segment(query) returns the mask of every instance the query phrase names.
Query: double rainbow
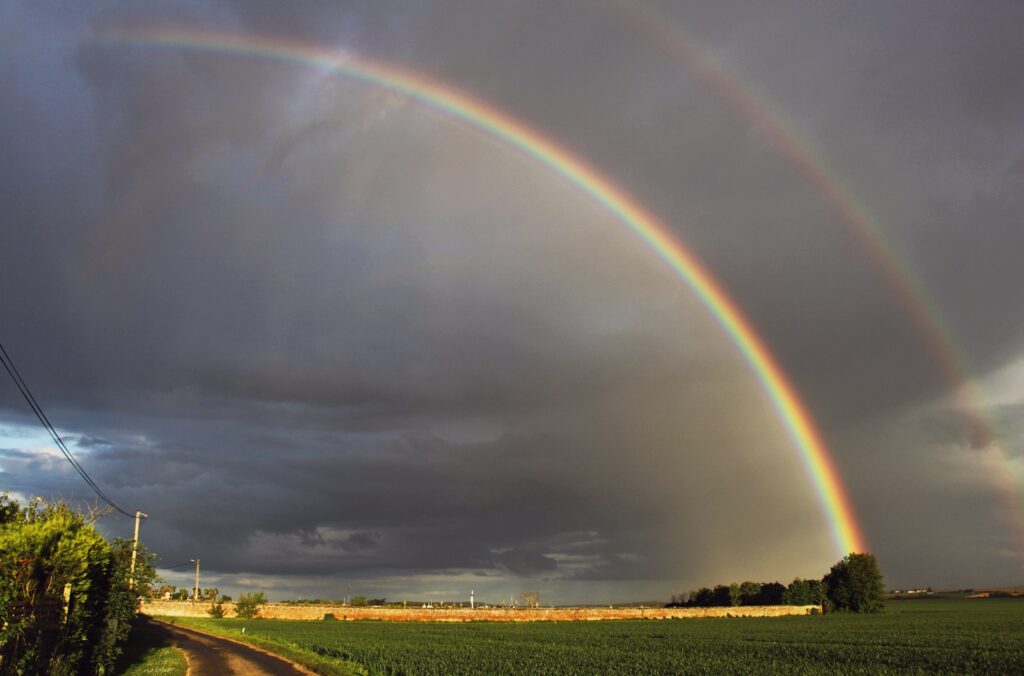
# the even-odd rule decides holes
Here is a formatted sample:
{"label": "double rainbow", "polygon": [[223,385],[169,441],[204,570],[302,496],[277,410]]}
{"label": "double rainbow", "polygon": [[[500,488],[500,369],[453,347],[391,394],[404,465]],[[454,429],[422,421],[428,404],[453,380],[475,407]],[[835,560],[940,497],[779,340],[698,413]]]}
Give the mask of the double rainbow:
{"label": "double rainbow", "polygon": [[830,523],[837,554],[865,551],[864,538],[831,456],[805,405],[760,336],[719,283],[674,233],[607,177],[568,150],[508,114],[449,85],[408,70],[377,60],[276,38],[187,29],[157,28],[109,29],[101,35],[106,43],[248,55],[316,67],[363,83],[392,90],[472,126],[541,163],[608,210],[614,217],[640,237],[693,291],[721,325],[753,370],[796,446],[821,505]]}
{"label": "double rainbow", "polygon": [[1016,532],[1018,547],[1024,545],[1024,492],[1016,482],[1012,456],[999,437],[997,425],[986,412],[984,398],[972,378],[969,362],[940,310],[911,266],[888,239],[869,209],[795,126],[750,83],[714,55],[667,14],[648,3],[637,0],[600,0],[599,4],[650,39],[656,46],[679,61],[752,125],[790,165],[796,168],[837,213],[887,283],[928,352],[954,393],[955,404],[965,417],[972,441],[986,448],[998,469],[990,475],[995,488],[1003,495],[1011,522]]}

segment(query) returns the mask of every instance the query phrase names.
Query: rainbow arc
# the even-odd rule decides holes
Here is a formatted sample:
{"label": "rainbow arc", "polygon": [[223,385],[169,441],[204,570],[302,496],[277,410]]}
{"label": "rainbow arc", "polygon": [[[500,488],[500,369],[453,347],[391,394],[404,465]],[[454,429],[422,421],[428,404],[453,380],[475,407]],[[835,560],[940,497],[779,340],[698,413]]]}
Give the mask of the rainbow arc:
{"label": "rainbow arc", "polygon": [[325,49],[314,45],[268,37],[164,27],[110,29],[101,35],[107,43],[244,55],[315,67],[362,83],[391,90],[482,131],[551,170],[600,205],[633,232],[696,294],[738,349],[763,388],[799,452],[821,506],[830,523],[835,548],[838,554],[866,551],[862,532],[833,460],[806,406],[756,330],[717,280],[669,228],[610,179],[564,147],[501,110],[454,87],[412,71],[378,60]]}
{"label": "rainbow arc", "polygon": [[1015,483],[1012,457],[998,434],[998,426],[986,411],[984,399],[971,374],[968,360],[940,310],[911,266],[899,253],[867,206],[787,118],[749,83],[703,46],[672,18],[652,5],[638,0],[600,0],[601,5],[647,37],[658,47],[681,63],[754,127],[782,158],[798,170],[840,217],[851,234],[887,283],[932,359],[952,389],[954,404],[966,418],[972,443],[979,443],[990,451],[999,470],[991,474],[992,482],[1010,507],[1010,520],[1020,543],[1024,543],[1024,491]]}

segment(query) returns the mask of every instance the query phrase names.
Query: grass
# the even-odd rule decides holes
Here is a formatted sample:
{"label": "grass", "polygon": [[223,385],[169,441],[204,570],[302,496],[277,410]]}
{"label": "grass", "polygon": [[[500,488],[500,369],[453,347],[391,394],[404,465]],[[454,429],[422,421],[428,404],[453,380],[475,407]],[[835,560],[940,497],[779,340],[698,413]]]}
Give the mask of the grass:
{"label": "grass", "polygon": [[307,666],[324,674],[349,673],[352,661],[361,665],[371,674],[437,674],[516,673],[544,674],[751,673],[861,674],[894,673],[1024,673],[1024,600],[993,599],[985,600],[928,600],[891,602],[884,613],[873,615],[834,614],[802,617],[612,621],[568,623],[423,623],[343,622],[177,618],[181,624],[257,643],[277,653],[283,646],[293,653],[318,658]]}
{"label": "grass", "polygon": [[165,644],[161,637],[142,624],[136,623],[115,668],[115,674],[122,676],[185,676],[187,669],[187,664],[182,651]]}

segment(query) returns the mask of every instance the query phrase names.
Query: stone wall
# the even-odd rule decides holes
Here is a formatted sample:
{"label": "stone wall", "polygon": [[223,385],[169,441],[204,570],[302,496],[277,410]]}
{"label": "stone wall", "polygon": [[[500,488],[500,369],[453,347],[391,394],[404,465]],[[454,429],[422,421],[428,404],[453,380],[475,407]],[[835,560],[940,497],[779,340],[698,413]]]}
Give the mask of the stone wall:
{"label": "stone wall", "polygon": [[[322,620],[325,614],[331,613],[339,620],[366,620],[454,622],[481,621],[560,621],[634,619],[670,619],[712,617],[771,617],[793,615],[805,615],[821,611],[821,606],[756,606],[689,608],[550,608],[531,609],[483,608],[472,609],[411,608],[388,608],[317,605],[294,605],[270,603],[261,607],[260,617],[271,619]],[[144,601],[140,610],[145,615],[180,617],[208,617],[209,602],[195,604],[185,601]],[[225,617],[236,617],[234,603],[224,603]]]}

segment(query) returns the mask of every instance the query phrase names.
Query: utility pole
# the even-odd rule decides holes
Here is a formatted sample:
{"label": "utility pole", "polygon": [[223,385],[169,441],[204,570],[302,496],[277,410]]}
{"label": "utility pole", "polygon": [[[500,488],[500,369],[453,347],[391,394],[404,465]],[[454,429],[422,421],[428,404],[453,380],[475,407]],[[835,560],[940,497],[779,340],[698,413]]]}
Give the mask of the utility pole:
{"label": "utility pole", "polygon": [[193,603],[198,603],[199,598],[200,584],[200,558],[190,560],[196,564],[195,577],[195,585],[194,592]]}
{"label": "utility pole", "polygon": [[134,590],[134,575],[136,564],[137,551],[139,535],[140,518],[148,518],[148,515],[137,510],[135,514],[134,539],[133,544],[130,568],[129,586],[129,590]]}

